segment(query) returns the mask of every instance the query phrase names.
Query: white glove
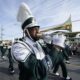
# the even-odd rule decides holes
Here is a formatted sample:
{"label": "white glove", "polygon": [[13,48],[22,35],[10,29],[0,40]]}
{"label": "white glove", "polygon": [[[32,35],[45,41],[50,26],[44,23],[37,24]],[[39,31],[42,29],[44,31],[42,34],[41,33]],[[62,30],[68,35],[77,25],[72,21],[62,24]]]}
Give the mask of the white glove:
{"label": "white glove", "polygon": [[43,35],[43,39],[45,43],[51,44],[52,38],[50,35]]}

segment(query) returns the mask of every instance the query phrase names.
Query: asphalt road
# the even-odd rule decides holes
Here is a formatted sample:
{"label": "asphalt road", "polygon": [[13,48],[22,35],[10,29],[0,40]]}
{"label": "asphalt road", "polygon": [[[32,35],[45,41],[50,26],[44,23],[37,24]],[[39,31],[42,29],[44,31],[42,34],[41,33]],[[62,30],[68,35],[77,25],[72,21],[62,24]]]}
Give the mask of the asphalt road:
{"label": "asphalt road", "polygon": [[[0,58],[0,80],[18,80],[18,74],[19,72],[17,67],[17,63],[14,63],[15,70],[15,74],[14,75],[10,75],[8,69],[8,64],[9,66],[8,60],[5,61]],[[71,78],[72,76],[72,80],[80,80],[80,56],[73,56],[70,60],[70,64],[67,64],[68,73]],[[61,69],[59,69],[59,72],[61,76]],[[60,79],[55,79],[55,78],[52,80],[58,80]]]}

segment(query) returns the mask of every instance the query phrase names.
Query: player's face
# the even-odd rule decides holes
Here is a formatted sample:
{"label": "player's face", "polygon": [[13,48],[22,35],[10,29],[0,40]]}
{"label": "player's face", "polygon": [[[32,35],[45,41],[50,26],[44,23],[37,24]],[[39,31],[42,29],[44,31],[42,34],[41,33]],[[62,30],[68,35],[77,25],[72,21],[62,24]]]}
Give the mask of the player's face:
{"label": "player's face", "polygon": [[37,34],[39,33],[39,27],[31,27],[33,28],[28,28],[29,33],[31,37],[35,40],[38,40]]}

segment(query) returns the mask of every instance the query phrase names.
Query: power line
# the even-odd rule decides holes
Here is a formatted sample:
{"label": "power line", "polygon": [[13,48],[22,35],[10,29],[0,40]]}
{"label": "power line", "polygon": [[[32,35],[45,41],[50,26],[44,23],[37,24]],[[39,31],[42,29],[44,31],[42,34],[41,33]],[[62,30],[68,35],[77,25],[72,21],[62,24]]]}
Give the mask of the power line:
{"label": "power line", "polygon": [[71,21],[74,22],[79,22],[80,20],[79,18],[78,20]]}
{"label": "power line", "polygon": [[[46,1],[47,2],[43,2],[43,1],[32,7],[32,11],[33,9],[35,12],[36,7],[38,10],[40,6],[47,5],[46,9],[47,7],[47,10],[51,8],[52,5],[53,7],[53,9],[60,8],[62,6],[63,2],[67,1],[65,0],[59,0],[61,1],[57,1],[57,2],[52,4],[51,2],[51,5],[45,3],[49,3]],[[50,1],[49,0],[49,2],[50,2]],[[42,5],[39,5],[40,4]]]}

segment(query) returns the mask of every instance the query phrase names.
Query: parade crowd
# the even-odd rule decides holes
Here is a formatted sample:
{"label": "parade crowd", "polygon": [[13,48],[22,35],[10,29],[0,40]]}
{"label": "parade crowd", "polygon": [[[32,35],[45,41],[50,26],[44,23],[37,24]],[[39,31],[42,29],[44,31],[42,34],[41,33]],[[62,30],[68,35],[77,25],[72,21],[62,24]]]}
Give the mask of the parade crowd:
{"label": "parade crowd", "polygon": [[61,67],[62,74],[62,78],[65,80],[73,80],[71,79],[73,78],[69,77],[67,68],[66,63],[70,64],[69,59],[70,59],[72,55],[76,53],[75,50],[71,50],[71,46],[68,45],[66,40],[66,36],[60,32],[61,33],[56,33],[55,35],[51,36],[47,34],[47,35],[39,31],[40,27],[37,22],[35,18],[32,14],[32,13],[29,8],[27,4],[23,3],[22,3],[19,8],[18,14],[17,17],[17,21],[21,23],[22,24],[21,27],[23,31],[23,37],[19,39],[14,41],[14,42],[9,44],[8,46],[6,45],[0,45],[0,50],[2,54],[1,55],[2,58],[5,59],[5,52],[8,51],[8,56],[7,54],[9,61],[9,70],[11,74],[14,74],[15,70],[14,69],[14,61],[16,61],[18,65],[19,73],[19,80],[49,80],[48,77],[49,73],[52,74],[57,75],[55,76],[60,76],[60,74],[58,72],[59,67]]}

